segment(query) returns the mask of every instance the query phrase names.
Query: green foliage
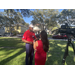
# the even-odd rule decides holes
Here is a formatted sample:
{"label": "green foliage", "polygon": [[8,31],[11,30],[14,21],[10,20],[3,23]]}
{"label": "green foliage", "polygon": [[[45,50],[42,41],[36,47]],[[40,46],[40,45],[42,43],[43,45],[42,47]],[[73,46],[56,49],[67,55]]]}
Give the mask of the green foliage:
{"label": "green foliage", "polygon": [[75,22],[74,22],[70,19],[75,19],[75,9],[66,9],[62,10],[62,12],[58,15],[57,19],[58,17],[58,22],[61,24],[65,22],[66,21],[67,21],[71,24],[70,25],[74,23],[75,24]]}
{"label": "green foliage", "polygon": [[27,27],[29,27],[29,23],[24,23],[26,24],[22,24],[25,25]]}
{"label": "green foliage", "polygon": [[52,38],[52,35],[48,35],[47,34],[48,38]]}
{"label": "green foliage", "polygon": [[51,30],[53,31],[59,28],[55,27]]}
{"label": "green foliage", "polygon": [[[23,17],[27,17],[30,13],[30,10],[28,9],[4,9],[4,12],[0,12],[0,27],[5,26],[6,27],[10,27],[10,32],[12,32],[11,28],[13,24],[14,25],[18,25],[21,24],[19,25],[25,24],[25,22],[23,18]],[[20,12],[21,10],[21,14]],[[16,10],[17,10],[17,11],[16,12]]]}
{"label": "green foliage", "polygon": [[17,24],[25,22],[24,21],[22,16],[20,12],[17,12],[13,9],[8,9],[4,10],[6,13],[8,18],[10,18],[9,21],[10,24]]}
{"label": "green foliage", "polygon": [[14,9],[18,12],[22,11],[21,12],[21,15],[24,17],[29,17],[31,12],[30,9]]}
{"label": "green foliage", "polygon": [[19,32],[15,30],[11,32],[14,34],[12,35],[17,35]]}
{"label": "green foliage", "polygon": [[31,15],[33,16],[33,20],[31,21],[34,25],[35,24],[39,23],[43,25],[44,28],[44,24],[48,30],[49,27],[52,27],[57,26],[57,22],[55,21],[57,21],[56,17],[58,14],[59,13],[58,10],[52,9],[37,9],[33,11],[32,11]]}

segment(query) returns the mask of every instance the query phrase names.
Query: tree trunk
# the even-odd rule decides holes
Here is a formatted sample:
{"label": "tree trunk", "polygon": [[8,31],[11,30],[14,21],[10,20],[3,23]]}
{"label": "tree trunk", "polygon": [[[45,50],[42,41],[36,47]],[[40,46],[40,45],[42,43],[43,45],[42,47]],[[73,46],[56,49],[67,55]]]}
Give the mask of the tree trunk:
{"label": "tree trunk", "polygon": [[43,31],[44,29],[44,24],[41,24],[41,27]]}
{"label": "tree trunk", "polygon": [[43,25],[43,31],[44,29],[44,23]]}
{"label": "tree trunk", "polygon": [[12,32],[11,24],[10,27],[10,37]]}

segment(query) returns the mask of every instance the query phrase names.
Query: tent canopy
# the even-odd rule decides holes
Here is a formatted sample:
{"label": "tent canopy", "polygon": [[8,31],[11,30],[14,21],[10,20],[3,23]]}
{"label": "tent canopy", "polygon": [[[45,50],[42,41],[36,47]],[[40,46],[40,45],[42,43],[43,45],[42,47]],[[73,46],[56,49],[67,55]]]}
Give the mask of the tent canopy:
{"label": "tent canopy", "polygon": [[40,28],[36,26],[36,27],[33,28],[33,31],[40,31],[41,29]]}

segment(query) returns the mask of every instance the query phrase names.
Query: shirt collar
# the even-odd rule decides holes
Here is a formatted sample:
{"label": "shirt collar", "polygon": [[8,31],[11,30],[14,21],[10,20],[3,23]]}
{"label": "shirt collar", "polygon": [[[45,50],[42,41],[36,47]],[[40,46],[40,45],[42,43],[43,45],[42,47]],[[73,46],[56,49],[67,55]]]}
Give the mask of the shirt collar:
{"label": "shirt collar", "polygon": [[27,30],[30,32],[31,32],[29,29]]}
{"label": "shirt collar", "polygon": [[27,30],[30,32],[31,32],[29,29]]}

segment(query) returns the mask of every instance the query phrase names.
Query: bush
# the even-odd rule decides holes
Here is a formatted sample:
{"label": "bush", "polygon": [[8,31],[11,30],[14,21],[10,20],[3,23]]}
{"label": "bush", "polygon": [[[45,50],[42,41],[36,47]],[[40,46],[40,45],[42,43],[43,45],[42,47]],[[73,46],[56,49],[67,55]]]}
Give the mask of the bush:
{"label": "bush", "polygon": [[52,35],[48,35],[48,38],[52,38]]}
{"label": "bush", "polygon": [[16,31],[11,32],[14,34],[12,35],[16,35],[20,32]]}

